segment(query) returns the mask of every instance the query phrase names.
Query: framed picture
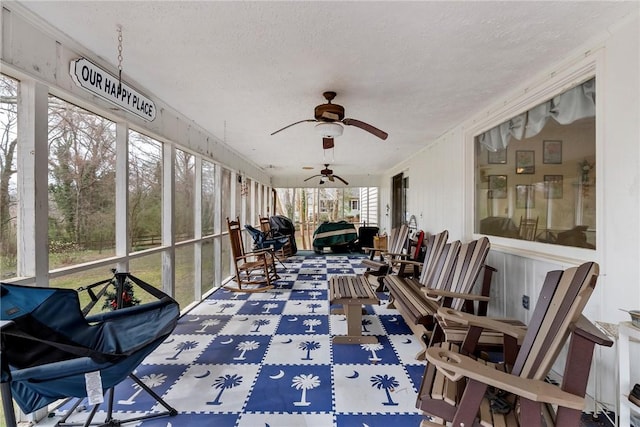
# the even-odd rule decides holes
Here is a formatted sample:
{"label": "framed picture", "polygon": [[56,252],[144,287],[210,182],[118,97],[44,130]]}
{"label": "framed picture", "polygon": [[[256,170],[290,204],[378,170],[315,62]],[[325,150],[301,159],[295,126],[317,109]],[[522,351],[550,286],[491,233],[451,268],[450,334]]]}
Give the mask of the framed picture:
{"label": "framed picture", "polygon": [[563,198],[563,175],[544,175],[544,190],[546,199],[559,199]]}
{"label": "framed picture", "polygon": [[535,191],[532,185],[515,185],[516,195],[516,209],[531,209],[535,208]]}
{"label": "framed picture", "polygon": [[499,199],[507,197],[507,175],[489,175],[489,187],[488,198],[493,199]]}
{"label": "framed picture", "polygon": [[521,150],[516,152],[516,174],[535,174],[535,151],[531,150]]}
{"label": "framed picture", "polygon": [[562,140],[543,140],[543,164],[562,164]]}
{"label": "framed picture", "polygon": [[507,162],[507,149],[506,147],[502,149],[494,152],[492,151],[488,151],[488,163],[491,164],[506,164]]}

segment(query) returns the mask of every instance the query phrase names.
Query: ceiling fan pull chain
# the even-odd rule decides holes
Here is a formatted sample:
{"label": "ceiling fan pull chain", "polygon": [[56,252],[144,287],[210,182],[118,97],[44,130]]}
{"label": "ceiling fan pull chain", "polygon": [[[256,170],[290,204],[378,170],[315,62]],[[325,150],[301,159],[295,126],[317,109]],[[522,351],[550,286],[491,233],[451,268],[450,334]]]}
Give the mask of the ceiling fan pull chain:
{"label": "ceiling fan pull chain", "polygon": [[118,44],[118,57],[117,55],[118,63],[118,86],[117,93],[120,97],[122,90],[122,63],[123,59],[122,52],[123,48],[122,43],[123,39],[122,32],[122,28],[120,24],[117,27],[118,38],[117,36]]}

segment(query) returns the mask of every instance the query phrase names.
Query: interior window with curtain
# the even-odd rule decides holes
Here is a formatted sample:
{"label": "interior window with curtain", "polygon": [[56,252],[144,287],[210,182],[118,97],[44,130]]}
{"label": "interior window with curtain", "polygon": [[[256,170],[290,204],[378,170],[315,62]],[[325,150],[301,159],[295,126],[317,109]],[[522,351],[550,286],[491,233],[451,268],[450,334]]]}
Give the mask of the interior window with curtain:
{"label": "interior window with curtain", "polygon": [[592,78],[476,136],[475,179],[475,233],[592,249],[596,248],[596,207],[595,78]]}

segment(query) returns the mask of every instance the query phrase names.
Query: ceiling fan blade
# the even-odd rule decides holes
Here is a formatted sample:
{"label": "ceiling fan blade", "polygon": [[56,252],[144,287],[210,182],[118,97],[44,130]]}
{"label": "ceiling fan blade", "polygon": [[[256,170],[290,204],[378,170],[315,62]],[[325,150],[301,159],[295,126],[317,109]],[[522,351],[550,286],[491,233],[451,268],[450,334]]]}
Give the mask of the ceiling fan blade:
{"label": "ceiling fan blade", "polygon": [[323,138],[323,149],[329,149],[334,148],[334,139],[332,138]]}
{"label": "ceiling fan blade", "polygon": [[387,139],[388,135],[387,133],[373,126],[359,120],[347,118],[341,121],[346,125],[350,125],[355,126],[364,130],[374,135],[383,140]]}
{"label": "ceiling fan blade", "polygon": [[270,135],[274,135],[288,128],[303,122],[316,122],[316,120],[314,119],[305,119],[307,120],[302,120],[288,125],[270,134]]}
{"label": "ceiling fan blade", "polygon": [[318,174],[316,175],[314,175],[308,178],[304,179],[305,182],[316,177],[321,176],[323,175]]}
{"label": "ceiling fan blade", "polygon": [[346,185],[349,185],[348,182],[341,178],[341,177],[334,175],[335,178],[341,181]]}

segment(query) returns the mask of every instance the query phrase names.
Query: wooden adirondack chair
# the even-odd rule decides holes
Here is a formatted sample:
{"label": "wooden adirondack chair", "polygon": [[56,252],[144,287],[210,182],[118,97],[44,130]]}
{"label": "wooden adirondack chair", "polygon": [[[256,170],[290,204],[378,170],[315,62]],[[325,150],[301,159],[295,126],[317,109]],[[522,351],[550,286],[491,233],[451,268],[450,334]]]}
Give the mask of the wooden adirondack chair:
{"label": "wooden adirondack chair", "polygon": [[276,268],[274,253],[269,249],[261,250],[250,252],[245,252],[241,226],[238,218],[234,221],[227,219],[227,224],[231,246],[232,255],[236,274],[235,279],[237,287],[229,285],[225,286],[228,290],[243,292],[262,292],[273,288],[272,282],[279,279]]}
{"label": "wooden adirondack chair", "polygon": [[[404,224],[399,227],[392,229],[388,239],[386,248],[363,248],[364,251],[370,255],[369,259],[364,259],[362,263],[367,269],[364,274],[366,276],[372,276],[381,277],[388,274],[392,259],[399,256],[407,245],[407,241],[409,230],[408,226]],[[377,290],[383,290],[379,286]]]}
{"label": "wooden adirondack chair", "polygon": [[384,260],[387,264],[386,267],[381,266],[376,272],[365,272],[365,276],[375,276],[378,283],[376,291],[381,292],[386,290],[384,283],[384,278],[389,275],[396,275],[402,277],[419,277],[421,274],[421,269],[424,261],[419,258],[423,250],[429,243],[424,241],[424,232],[418,229],[413,236],[408,235],[405,247],[408,251],[399,253],[389,252],[384,253]]}
{"label": "wooden adirondack chair", "polygon": [[[525,329],[495,320],[444,309],[439,310],[439,316],[449,320],[466,324],[469,328],[468,336],[461,348],[454,344],[446,343],[429,348],[426,355],[428,361],[419,392],[416,406],[434,419],[422,421],[421,427],[433,427],[449,423],[454,427],[505,426],[548,427],[552,426],[565,427],[579,426],[593,351],[595,344],[611,346],[612,342],[581,314],[594,288],[598,273],[598,265],[591,262],[563,271],[551,271],[547,275],[529,326]],[[485,327],[501,331],[505,336],[505,363],[496,364],[476,359],[465,355],[473,352],[474,344]],[[561,385],[550,384],[545,379],[569,335],[571,336]]]}
{"label": "wooden adirondack chair", "polygon": [[[473,300],[479,302],[477,314],[486,315],[489,289],[494,268],[485,265],[485,260],[489,250],[489,241],[485,237],[463,244],[457,241],[446,244],[438,254],[432,257],[427,253],[420,282],[414,279],[395,276],[387,276],[384,281],[390,292],[390,302],[387,308],[396,308],[401,314],[416,336],[422,340],[425,347],[415,358],[422,359],[435,322],[434,317],[440,307],[452,307],[474,312]],[[471,294],[472,289],[480,273],[484,268],[484,274],[481,294]],[[471,300],[471,304],[465,303]]]}

